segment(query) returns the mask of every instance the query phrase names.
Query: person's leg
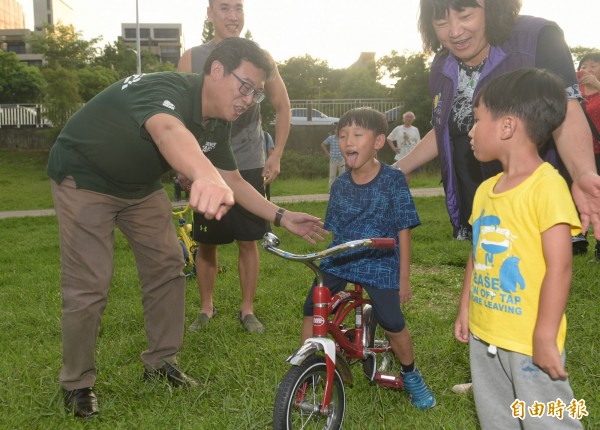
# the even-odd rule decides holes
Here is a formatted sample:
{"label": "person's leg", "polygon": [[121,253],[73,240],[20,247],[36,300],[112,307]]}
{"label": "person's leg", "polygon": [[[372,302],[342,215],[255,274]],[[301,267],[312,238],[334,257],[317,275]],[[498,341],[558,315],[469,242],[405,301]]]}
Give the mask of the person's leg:
{"label": "person's leg", "polygon": [[69,391],[93,386],[96,379],[95,354],[96,342],[101,322],[101,317],[106,305],[109,286],[113,271],[113,250],[116,207],[112,204],[112,197],[77,189],[73,178],[67,178],[59,185],[51,181],[52,192],[59,226],[61,263],[62,316],[61,320],[62,334],[63,363],[60,375],[60,381],[63,388]]}
{"label": "person's leg", "polygon": [[469,341],[470,366],[475,402],[478,418],[482,428],[486,430],[521,430],[519,419],[512,416],[510,405],[514,400],[514,392],[510,376],[510,364],[502,351],[500,355],[488,351],[489,345],[471,335]]}
{"label": "person's leg", "polygon": [[330,159],[329,164],[329,179],[328,186],[330,190],[332,184],[336,178],[337,176],[337,172],[338,166],[335,160]]}
{"label": "person's leg", "polygon": [[258,284],[259,268],[259,253],[256,241],[244,241],[238,240],[238,267],[242,297],[241,310],[241,318],[243,319],[248,315],[254,313],[253,303]]}
{"label": "person's leg", "polygon": [[181,258],[181,250],[176,234],[171,215],[171,205],[167,193],[162,189],[124,209],[118,214],[117,225],[128,239],[137,263],[139,277],[141,282],[142,300],[148,347],[141,355],[146,370],[160,369],[166,361],[174,365],[183,340],[185,295],[185,278],[182,271],[184,263]]}
{"label": "person's leg", "polygon": [[218,271],[218,262],[217,245],[207,244],[200,243],[198,249],[196,257],[196,273],[197,281],[201,303],[201,313],[206,314],[209,318],[213,316],[213,293]]}
{"label": "person's leg", "polygon": [[401,366],[401,374],[405,390],[410,397],[412,405],[422,410],[433,408],[436,403],[435,398],[423,379],[422,375],[415,365],[414,352],[412,337],[406,325],[400,305],[399,291],[395,289],[379,289],[364,285],[365,290],[369,293],[375,319],[384,330],[391,347]]}

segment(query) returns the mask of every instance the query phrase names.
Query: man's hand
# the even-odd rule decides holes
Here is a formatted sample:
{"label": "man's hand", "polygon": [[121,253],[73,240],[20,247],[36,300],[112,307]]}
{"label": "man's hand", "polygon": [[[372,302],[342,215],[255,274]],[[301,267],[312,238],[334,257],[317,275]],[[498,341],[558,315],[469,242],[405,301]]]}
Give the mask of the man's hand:
{"label": "man's hand", "polygon": [[191,208],[195,211],[203,214],[208,219],[215,219],[219,220],[227,213],[234,203],[233,191],[223,182],[211,182],[200,180],[196,180],[191,185],[189,203]]}
{"label": "man's hand", "polygon": [[265,185],[272,183],[278,176],[280,172],[280,158],[274,155],[270,155],[265,162],[265,165],[263,169],[262,175],[265,179]]}
{"label": "man's hand", "polygon": [[318,218],[308,214],[299,212],[285,211],[280,221],[280,225],[289,231],[303,238],[311,244],[316,244],[315,240],[322,241],[329,233],[323,229],[323,222]]}

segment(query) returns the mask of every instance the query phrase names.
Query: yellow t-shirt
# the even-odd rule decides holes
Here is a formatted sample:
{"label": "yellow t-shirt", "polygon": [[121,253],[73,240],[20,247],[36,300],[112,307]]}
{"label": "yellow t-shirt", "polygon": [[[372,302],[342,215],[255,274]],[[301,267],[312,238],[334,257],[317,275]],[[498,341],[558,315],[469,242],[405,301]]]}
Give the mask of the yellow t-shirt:
{"label": "yellow t-shirt", "polygon": [[[502,173],[483,182],[478,189],[474,198],[473,211],[469,221],[473,227],[473,246],[474,270],[471,282],[469,310],[469,327],[472,333],[483,341],[504,349],[532,356],[533,333],[537,318],[540,292],[546,269],[542,246],[541,233],[558,224],[570,224],[572,236],[581,232],[581,225],[566,182],[550,164],[544,162],[532,175],[515,188],[498,194],[493,191]],[[557,345],[562,354],[566,333],[566,319],[563,314],[557,338]]]}

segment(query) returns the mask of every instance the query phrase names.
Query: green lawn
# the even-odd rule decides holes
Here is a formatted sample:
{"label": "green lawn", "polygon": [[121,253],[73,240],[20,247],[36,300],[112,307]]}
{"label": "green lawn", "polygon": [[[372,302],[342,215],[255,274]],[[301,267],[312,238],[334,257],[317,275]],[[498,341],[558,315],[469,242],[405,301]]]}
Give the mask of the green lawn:
{"label": "green lawn", "polygon": [[[255,308],[257,315],[266,326],[266,334],[258,336],[244,333],[237,319],[240,297],[237,269],[237,248],[233,245],[220,247],[219,262],[228,269],[217,277],[215,300],[220,312],[206,331],[186,334],[180,357],[180,366],[203,383],[200,389],[176,390],[165,384],[143,382],[139,354],[146,348],[138,279],[131,252],[124,237],[118,232],[115,247],[115,271],[97,348],[98,379],[95,387],[100,400],[101,416],[88,423],[68,417],[63,413],[58,379],[61,357],[58,229],[55,217],[1,219],[0,281],[0,429],[156,429],[270,429],[273,401],[277,386],[289,366],[284,360],[298,347],[303,302],[312,278],[309,270],[301,264],[287,262],[261,251],[261,273]],[[414,230],[412,276],[413,300],[403,308],[414,339],[417,363],[439,402],[432,411],[422,412],[412,407],[404,393],[369,385],[358,367],[353,368],[354,384],[346,390],[347,407],[344,429],[478,429],[472,394],[457,395],[449,391],[453,385],[469,380],[468,348],[453,340],[452,329],[469,244],[452,239],[442,197],[415,199],[423,225]],[[574,279],[568,309],[567,367],[576,398],[585,400],[589,416],[582,420],[586,429],[600,429],[600,361],[595,354],[599,351],[600,298],[599,267],[590,254],[574,258]],[[276,227],[284,249],[299,253],[322,249],[326,244],[313,246]],[[195,279],[189,279],[186,301],[186,324],[191,323],[198,313],[199,300]],[[324,215],[326,202],[287,205],[289,209]],[[37,187],[43,180],[30,173],[20,178],[25,191]],[[8,201],[6,185],[0,191],[2,206]],[[1,153],[0,168],[5,173],[5,154]],[[47,183],[37,191],[48,194]],[[35,159],[33,154],[22,170]]]}

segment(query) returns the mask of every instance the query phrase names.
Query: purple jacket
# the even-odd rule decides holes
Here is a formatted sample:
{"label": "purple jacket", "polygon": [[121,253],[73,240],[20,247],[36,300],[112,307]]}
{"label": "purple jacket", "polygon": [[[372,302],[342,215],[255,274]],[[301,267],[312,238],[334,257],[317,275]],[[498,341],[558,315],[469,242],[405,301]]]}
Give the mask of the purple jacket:
{"label": "purple jacket", "polygon": [[[456,177],[454,171],[448,124],[453,99],[456,92],[458,77],[458,60],[446,50],[435,56],[431,67],[430,80],[430,93],[433,101],[432,116],[432,121],[435,131],[443,183],[446,195],[446,204],[452,225],[457,229],[459,225],[459,201],[456,189]],[[536,66],[536,52],[539,33],[546,26],[559,27],[555,23],[544,19],[528,16],[518,16],[510,39],[501,45],[497,46],[492,45],[485,65],[475,90],[475,94],[486,82],[503,73],[522,67],[531,67]],[[552,141],[546,148],[542,157],[557,168],[559,160],[555,145]],[[497,162],[481,163],[484,178],[490,177],[500,172],[501,168]]]}

